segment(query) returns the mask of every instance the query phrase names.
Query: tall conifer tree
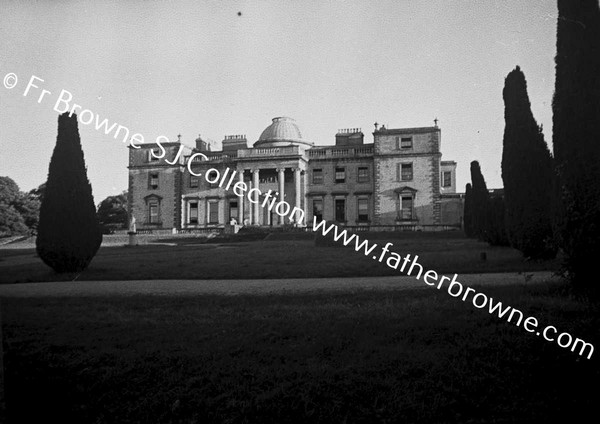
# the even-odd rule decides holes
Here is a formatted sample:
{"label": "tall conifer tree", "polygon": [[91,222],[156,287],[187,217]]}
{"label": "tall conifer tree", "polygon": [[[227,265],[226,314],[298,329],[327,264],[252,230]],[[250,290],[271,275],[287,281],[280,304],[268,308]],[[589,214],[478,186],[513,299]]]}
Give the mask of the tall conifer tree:
{"label": "tall conifer tree", "polygon": [[511,245],[522,252],[525,257],[540,258],[552,258],[557,254],[552,239],[552,217],[551,212],[554,181],[553,161],[544,139],[543,134],[532,113],[524,74],[518,66],[506,76],[503,94],[505,109],[505,127],[503,143],[502,174],[504,186],[505,218],[507,234]]}
{"label": "tall conifer tree", "polygon": [[555,91],[553,101],[553,146],[558,178],[557,195],[557,229],[560,244],[566,255],[566,269],[576,285],[595,284],[595,263],[600,255],[600,9],[597,0],[558,0],[556,71]]}
{"label": "tall conifer tree", "polygon": [[44,198],[41,205],[36,246],[38,254],[43,261],[57,272],[79,272],[87,267],[99,248],[102,238],[92,195],[92,189],[86,174],[86,168],[78,130],[77,116],[64,113],[58,117],[58,133],[57,140],[50,163]]}
{"label": "tall conifer tree", "polygon": [[471,207],[472,211],[472,222],[473,234],[478,238],[485,241],[487,238],[486,232],[488,224],[489,193],[483,176],[478,161],[472,161],[470,165],[470,169],[472,185],[472,203]]}
{"label": "tall conifer tree", "polygon": [[467,183],[465,188],[464,211],[463,223],[465,235],[470,238],[475,236],[473,226],[473,198],[472,187],[470,183]]}

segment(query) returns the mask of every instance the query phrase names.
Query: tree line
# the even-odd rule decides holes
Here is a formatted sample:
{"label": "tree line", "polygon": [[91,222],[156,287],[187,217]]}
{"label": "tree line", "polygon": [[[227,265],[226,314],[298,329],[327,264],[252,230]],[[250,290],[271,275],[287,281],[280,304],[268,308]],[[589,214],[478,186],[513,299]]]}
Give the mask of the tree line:
{"label": "tree line", "polygon": [[594,269],[594,260],[600,252],[600,8],[597,0],[558,0],[556,70],[555,90],[552,104],[553,116],[553,155],[549,150],[544,138],[542,126],[538,126],[531,109],[525,76],[519,65],[506,76],[503,92],[505,122],[502,161],[503,196],[488,192],[478,161],[471,162],[471,182],[466,186],[464,208],[464,229],[467,237],[475,237],[494,245],[510,245],[519,250],[528,258],[539,259],[554,258],[561,249],[564,255],[564,272],[576,286],[590,286],[592,282],[589,277]]}
{"label": "tree line", "polygon": [[[35,236],[37,232],[39,213],[45,190],[46,184],[42,184],[36,188],[26,192],[21,191],[17,183],[8,176],[0,177],[0,238],[10,238],[18,236]],[[117,230],[126,229],[128,221],[127,210],[127,190],[120,194],[109,196],[98,204],[96,214],[103,233],[108,234]]]}

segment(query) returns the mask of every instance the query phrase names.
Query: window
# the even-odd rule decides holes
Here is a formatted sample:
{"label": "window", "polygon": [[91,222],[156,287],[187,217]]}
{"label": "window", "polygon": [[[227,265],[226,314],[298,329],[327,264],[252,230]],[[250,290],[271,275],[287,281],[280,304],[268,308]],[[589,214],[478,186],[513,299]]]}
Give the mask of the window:
{"label": "window", "polygon": [[413,142],[412,137],[402,137],[401,140],[401,149],[411,149],[413,146]]}
{"label": "window", "polygon": [[401,164],[400,169],[400,180],[403,181],[409,181],[413,180],[413,167],[412,163],[407,163],[409,164]]}
{"label": "window", "polygon": [[345,199],[335,199],[335,220],[338,222],[345,222]]}
{"label": "window", "polygon": [[408,137],[401,137],[403,138],[397,137],[395,138],[396,144],[396,149],[412,149],[413,145],[412,138],[412,136]]}
{"label": "window", "polygon": [[277,177],[275,176],[261,176],[259,179],[259,183],[263,184],[264,183],[276,183],[277,181]]}
{"label": "window", "polygon": [[444,171],[442,174],[442,187],[450,187],[452,186],[451,175],[452,174],[451,171]]}
{"label": "window", "polygon": [[401,206],[400,204],[401,210],[400,219],[405,220],[411,220],[413,217],[413,197],[410,195],[402,195],[400,201],[401,199]]}
{"label": "window", "polygon": [[[161,152],[160,149],[152,149],[148,150],[148,162],[156,162],[161,160],[156,156],[160,156]],[[154,155],[151,153],[154,152]]]}
{"label": "window", "polygon": [[369,168],[367,167],[359,167],[358,169],[357,182],[360,183],[365,183],[369,182]]}
{"label": "window", "polygon": [[344,183],[345,181],[345,168],[343,167],[336,167],[335,170],[335,183]]}
{"label": "window", "polygon": [[323,200],[321,199],[313,199],[313,215],[316,219],[318,223],[319,222],[323,220]]}
{"label": "window", "polygon": [[210,182],[208,183],[210,188],[217,188],[219,184],[219,181],[217,180],[218,176],[218,174],[216,170],[213,170],[208,173],[205,178],[206,178],[207,182],[210,181],[216,181],[213,183]]}
{"label": "window", "polygon": [[209,202],[208,203],[208,207],[209,223],[211,224],[215,224],[219,222],[218,213],[218,201],[211,201]]}
{"label": "window", "polygon": [[159,217],[159,204],[158,200],[150,200],[148,203],[148,222],[152,224],[157,224],[160,222]]}
{"label": "window", "polygon": [[230,222],[234,219],[235,219],[237,223],[238,215],[238,202],[237,200],[233,200],[229,202],[229,222]]}
{"label": "window", "polygon": [[323,170],[321,169],[313,169],[312,174],[312,183],[315,184],[323,184]]}
{"label": "window", "polygon": [[150,173],[149,176],[149,188],[152,189],[157,189],[159,185],[159,174],[157,173]]}
{"label": "window", "polygon": [[358,216],[357,214],[358,221],[368,221],[369,219],[369,205],[368,198],[359,198],[358,201]]}
{"label": "window", "polygon": [[197,224],[198,222],[198,203],[196,202],[191,202],[189,205],[189,216],[188,223],[191,224]]}
{"label": "window", "polygon": [[195,188],[199,187],[199,178],[194,176],[191,176],[190,179],[190,186],[191,188]]}

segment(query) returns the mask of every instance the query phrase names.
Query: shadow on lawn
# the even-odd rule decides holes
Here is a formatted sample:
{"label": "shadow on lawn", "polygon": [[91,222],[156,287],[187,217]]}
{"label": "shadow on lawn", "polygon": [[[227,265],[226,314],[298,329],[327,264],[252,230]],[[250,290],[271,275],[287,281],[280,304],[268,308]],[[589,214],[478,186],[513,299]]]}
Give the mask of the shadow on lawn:
{"label": "shadow on lawn", "polygon": [[[6,388],[8,411],[14,422],[141,423],[334,423],[387,423],[580,422],[597,410],[597,381],[600,376],[598,359],[587,360],[440,292],[405,290],[401,292],[364,291],[302,295],[161,297],[147,296],[77,298],[15,299],[3,304],[6,359]],[[570,296],[562,285],[486,288],[487,294],[597,345],[598,306]]]}

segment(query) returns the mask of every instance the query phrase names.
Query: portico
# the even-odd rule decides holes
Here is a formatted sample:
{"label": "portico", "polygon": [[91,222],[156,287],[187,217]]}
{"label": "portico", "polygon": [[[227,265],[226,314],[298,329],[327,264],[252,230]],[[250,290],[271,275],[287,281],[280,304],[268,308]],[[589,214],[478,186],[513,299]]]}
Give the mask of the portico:
{"label": "portico", "polygon": [[238,168],[238,182],[248,187],[245,193],[238,189],[236,194],[238,209],[237,222],[248,225],[272,226],[276,225],[293,224],[299,226],[304,225],[305,207],[305,190],[303,189],[305,173],[299,165],[287,167],[272,167],[268,163],[247,169]]}

